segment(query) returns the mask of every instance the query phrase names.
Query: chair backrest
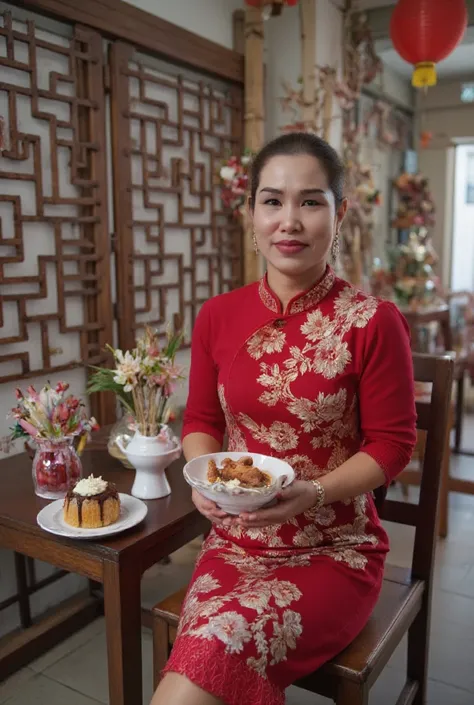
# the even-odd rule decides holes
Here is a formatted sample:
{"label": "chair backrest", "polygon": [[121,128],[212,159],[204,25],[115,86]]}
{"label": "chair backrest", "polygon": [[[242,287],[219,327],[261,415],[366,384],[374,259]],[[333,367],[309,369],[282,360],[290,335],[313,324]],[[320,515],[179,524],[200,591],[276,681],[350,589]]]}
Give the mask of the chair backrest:
{"label": "chair backrest", "polygon": [[417,401],[417,428],[426,432],[426,442],[422,469],[419,500],[418,504],[385,499],[380,511],[381,519],[416,526],[412,566],[412,577],[430,581],[432,573],[437,530],[438,500],[443,462],[447,438],[454,362],[450,356],[433,356],[414,353],[413,357],[415,381],[432,384],[430,401],[423,402]]}

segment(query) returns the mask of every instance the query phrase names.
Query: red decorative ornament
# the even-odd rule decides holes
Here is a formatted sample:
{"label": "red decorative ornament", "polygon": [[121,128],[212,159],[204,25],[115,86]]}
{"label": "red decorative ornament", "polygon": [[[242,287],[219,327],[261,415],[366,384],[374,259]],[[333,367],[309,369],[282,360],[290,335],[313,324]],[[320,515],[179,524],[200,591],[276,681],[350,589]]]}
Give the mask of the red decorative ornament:
{"label": "red decorative ornament", "polygon": [[427,87],[435,85],[437,80],[435,64],[443,60],[454,50],[461,40],[467,26],[468,15],[465,0],[399,0],[393,11],[390,24],[390,33],[394,47],[401,57],[415,66],[412,78],[412,84],[416,87]]}
{"label": "red decorative ornament", "polygon": [[277,16],[281,14],[284,5],[291,7],[298,4],[298,0],[245,0],[245,2],[248,6],[260,8],[265,8],[269,7],[271,11],[271,16]]}

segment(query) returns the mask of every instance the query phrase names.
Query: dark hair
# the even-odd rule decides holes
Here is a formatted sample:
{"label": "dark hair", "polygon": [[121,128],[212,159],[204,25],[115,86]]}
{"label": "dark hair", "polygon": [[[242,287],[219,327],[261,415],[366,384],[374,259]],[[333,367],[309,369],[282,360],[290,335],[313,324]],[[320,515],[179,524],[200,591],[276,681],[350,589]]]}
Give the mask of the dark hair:
{"label": "dark hair", "polygon": [[324,140],[313,133],[305,132],[292,132],[280,136],[270,141],[258,152],[252,161],[250,179],[250,207],[254,209],[256,193],[259,185],[261,173],[268,161],[275,156],[308,155],[313,157],[320,162],[326,173],[329,186],[335,197],[336,205],[340,204],[344,197],[343,193],[344,187],[344,165],[336,150]]}

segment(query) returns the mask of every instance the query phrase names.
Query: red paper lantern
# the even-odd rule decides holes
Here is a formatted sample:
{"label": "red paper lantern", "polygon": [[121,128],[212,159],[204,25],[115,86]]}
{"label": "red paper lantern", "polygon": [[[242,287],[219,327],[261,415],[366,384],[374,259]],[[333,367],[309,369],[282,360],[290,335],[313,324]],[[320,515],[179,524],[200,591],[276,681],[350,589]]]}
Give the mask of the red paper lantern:
{"label": "red paper lantern", "polygon": [[401,57],[415,66],[412,78],[412,84],[416,87],[428,87],[436,84],[436,71],[435,64],[444,59],[454,50],[461,40],[467,26],[468,17],[465,0],[399,0],[393,11],[390,24],[390,33],[394,47]]}

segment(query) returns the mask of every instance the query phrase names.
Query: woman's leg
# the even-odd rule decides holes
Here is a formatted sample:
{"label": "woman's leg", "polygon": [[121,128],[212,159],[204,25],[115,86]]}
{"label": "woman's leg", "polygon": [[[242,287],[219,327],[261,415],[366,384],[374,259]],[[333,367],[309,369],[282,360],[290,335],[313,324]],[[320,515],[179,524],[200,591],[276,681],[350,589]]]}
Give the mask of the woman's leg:
{"label": "woman's leg", "polygon": [[164,677],[156,691],[150,705],[224,705],[223,701],[206,692],[196,685],[186,677],[177,673],[169,672]]}

